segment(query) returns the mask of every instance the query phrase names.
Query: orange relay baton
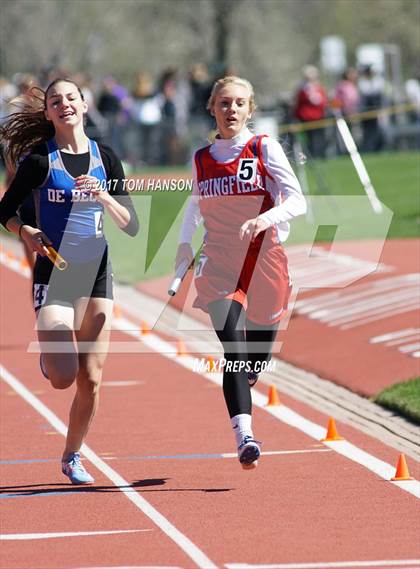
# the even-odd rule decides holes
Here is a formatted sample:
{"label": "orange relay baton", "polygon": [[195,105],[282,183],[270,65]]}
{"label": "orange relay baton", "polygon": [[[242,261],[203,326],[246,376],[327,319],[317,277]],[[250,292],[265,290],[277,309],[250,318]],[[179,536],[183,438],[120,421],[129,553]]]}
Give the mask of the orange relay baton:
{"label": "orange relay baton", "polygon": [[45,246],[48,251],[48,252],[47,256],[54,265],[55,267],[61,271],[62,271],[66,270],[68,266],[68,262],[51,246],[49,245],[45,245]]}

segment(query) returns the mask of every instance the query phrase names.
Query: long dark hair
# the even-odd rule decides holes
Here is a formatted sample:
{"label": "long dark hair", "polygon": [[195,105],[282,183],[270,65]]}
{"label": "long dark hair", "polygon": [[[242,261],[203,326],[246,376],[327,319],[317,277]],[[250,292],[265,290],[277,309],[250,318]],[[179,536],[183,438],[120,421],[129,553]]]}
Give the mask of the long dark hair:
{"label": "long dark hair", "polygon": [[11,100],[9,104],[18,108],[18,110],[8,115],[4,124],[0,126],[0,138],[4,146],[5,158],[9,168],[14,172],[23,157],[29,153],[33,147],[54,137],[55,133],[55,129],[51,121],[47,120],[45,115],[47,96],[50,89],[58,83],[63,82],[71,83],[76,86],[83,101],[84,98],[79,86],[72,80],[68,78],[58,78],[49,84],[45,91],[39,87],[33,86],[26,93]]}

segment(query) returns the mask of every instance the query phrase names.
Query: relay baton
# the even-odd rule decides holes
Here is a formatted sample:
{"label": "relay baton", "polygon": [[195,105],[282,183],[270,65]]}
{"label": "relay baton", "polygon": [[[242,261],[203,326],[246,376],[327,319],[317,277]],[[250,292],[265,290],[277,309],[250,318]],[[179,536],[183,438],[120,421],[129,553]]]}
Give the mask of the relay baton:
{"label": "relay baton", "polygon": [[49,259],[54,265],[58,270],[62,271],[66,270],[68,266],[68,262],[51,246],[49,245],[45,245],[45,246],[48,251],[47,256]]}
{"label": "relay baton", "polygon": [[181,284],[189,269],[193,266],[194,258],[192,262],[185,261],[179,265],[175,273],[175,275],[168,290],[168,296],[174,296],[177,292]]}

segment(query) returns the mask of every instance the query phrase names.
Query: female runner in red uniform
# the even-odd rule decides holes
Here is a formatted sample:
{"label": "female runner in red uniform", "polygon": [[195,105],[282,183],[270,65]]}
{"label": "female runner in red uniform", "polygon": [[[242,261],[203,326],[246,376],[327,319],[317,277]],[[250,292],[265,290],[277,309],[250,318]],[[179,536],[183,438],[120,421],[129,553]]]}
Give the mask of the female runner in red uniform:
{"label": "female runner in red uniform", "polygon": [[289,233],[289,220],[306,212],[306,204],[298,181],[279,143],[265,136],[254,136],[246,126],[255,108],[253,88],[247,80],[232,75],[219,80],[214,84],[207,108],[215,118],[218,132],[214,143],[197,151],[193,163],[193,195],[185,213],[176,260],[176,267],[192,260],[191,238],[202,219],[206,230],[203,249],[195,272],[195,282],[198,295],[194,305],[209,313],[215,330],[224,348],[226,362],[223,377],[224,396],[235,434],[239,460],[244,469],[255,469],[260,452],[260,442],[254,439],[251,420],[251,400],[250,387],[256,383],[263,363],[269,361],[279,322],[287,306],[290,291],[287,258],[282,245]]}

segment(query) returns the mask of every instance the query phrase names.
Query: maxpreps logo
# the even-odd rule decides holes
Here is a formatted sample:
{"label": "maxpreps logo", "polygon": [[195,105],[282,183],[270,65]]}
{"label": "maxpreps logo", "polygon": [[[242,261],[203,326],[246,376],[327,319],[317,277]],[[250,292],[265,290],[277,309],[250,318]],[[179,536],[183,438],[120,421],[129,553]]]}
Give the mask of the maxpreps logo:
{"label": "maxpreps logo", "polygon": [[237,373],[243,371],[247,373],[254,372],[259,374],[267,371],[274,372],[276,367],[276,361],[259,361],[253,362],[249,361],[233,361],[222,358],[218,360],[214,360],[211,358],[194,358],[193,365],[193,371],[197,373],[203,373],[218,372],[223,373],[224,371]]}

